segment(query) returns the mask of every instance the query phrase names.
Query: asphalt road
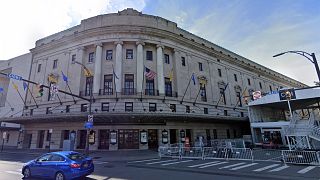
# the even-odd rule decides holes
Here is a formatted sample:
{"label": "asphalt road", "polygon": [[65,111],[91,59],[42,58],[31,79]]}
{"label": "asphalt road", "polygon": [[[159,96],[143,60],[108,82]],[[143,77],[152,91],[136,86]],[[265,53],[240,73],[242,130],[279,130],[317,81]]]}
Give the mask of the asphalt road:
{"label": "asphalt road", "polygon": [[[226,180],[275,179],[288,179],[292,180],[297,179],[309,179],[320,180],[320,174],[319,167],[312,168],[304,173],[298,173],[298,172],[310,166],[292,166],[276,172],[269,172],[283,165],[273,165],[274,163],[258,163],[250,166],[251,162],[208,160],[195,160],[185,159],[181,160],[171,159],[161,159],[156,158],[152,159],[146,159],[141,156],[141,160],[129,161],[119,161],[115,160],[111,162],[95,160],[95,172],[86,178],[88,180],[161,180],[181,179],[186,180],[213,180]],[[21,170],[23,163],[35,158],[39,155],[37,154],[23,153],[0,153],[0,180],[9,180],[22,179]],[[232,166],[233,164],[244,163],[236,166]],[[263,169],[268,166],[273,167],[268,169]],[[221,167],[231,166],[230,168],[223,168]],[[259,169],[259,171],[253,171]]]}

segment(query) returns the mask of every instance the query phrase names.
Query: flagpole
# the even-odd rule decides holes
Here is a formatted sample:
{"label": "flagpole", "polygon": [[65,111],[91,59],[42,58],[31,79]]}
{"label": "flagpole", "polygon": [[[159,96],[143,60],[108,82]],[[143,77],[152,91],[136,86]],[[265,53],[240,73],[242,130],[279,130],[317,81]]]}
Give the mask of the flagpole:
{"label": "flagpole", "polygon": [[115,89],[116,101],[118,101],[117,92],[115,78],[115,74],[113,64],[112,65],[113,73],[114,85]]}
{"label": "flagpole", "polygon": [[242,98],[247,88],[247,86],[242,93],[240,97],[240,99],[238,99],[236,105],[235,104],[234,109],[238,104]]}
{"label": "flagpole", "polygon": [[12,82],[14,86],[16,86],[16,87],[13,88],[17,90],[15,91],[17,91],[24,105],[25,108],[26,106],[26,104],[23,99],[22,96],[19,91],[18,88],[15,88],[18,86],[13,83],[14,82]]}
{"label": "flagpole", "polygon": [[[215,104],[216,109],[218,105],[222,96],[222,95],[221,93],[218,101],[216,105]],[[223,93],[224,93],[229,83],[227,83],[223,91]]]}
{"label": "flagpole", "polygon": [[192,77],[192,75],[189,80],[188,84],[185,91],[181,101],[180,102],[181,105],[183,101],[186,93],[190,84]]}
{"label": "flagpole", "polygon": [[193,105],[195,105],[198,97],[200,93],[201,89],[201,84],[200,87],[195,100],[193,103]]}
{"label": "flagpole", "polygon": [[32,93],[31,92],[31,91],[28,86],[27,88],[31,96],[35,103],[37,108],[38,108],[38,105]]}
{"label": "flagpole", "polygon": [[[71,89],[68,83],[66,82],[68,88],[70,92],[71,93],[72,93]],[[76,105],[76,101],[74,97],[72,96],[74,102]]]}

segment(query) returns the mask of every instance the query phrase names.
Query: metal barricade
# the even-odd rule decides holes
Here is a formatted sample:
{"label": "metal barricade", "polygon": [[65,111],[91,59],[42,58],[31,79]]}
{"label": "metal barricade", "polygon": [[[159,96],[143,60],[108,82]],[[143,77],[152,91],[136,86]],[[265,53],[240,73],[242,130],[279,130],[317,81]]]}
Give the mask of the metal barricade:
{"label": "metal barricade", "polygon": [[204,148],[203,159],[229,159],[248,160],[253,160],[252,152],[251,149],[245,148]]}
{"label": "metal barricade", "polygon": [[282,151],[283,155],[283,159],[284,163],[301,164],[316,165],[320,165],[319,152],[313,151],[296,151],[284,150]]}
{"label": "metal barricade", "polygon": [[161,158],[165,157],[180,158],[180,148],[178,147],[159,147],[158,149],[159,157]]}
{"label": "metal barricade", "polygon": [[191,159],[203,159],[203,148],[199,147],[182,147],[180,153],[181,160],[182,159],[188,158]]}
{"label": "metal barricade", "polygon": [[270,161],[281,162],[282,160],[282,152],[281,150],[271,149],[253,149],[252,152],[253,156],[253,160],[262,161]]}
{"label": "metal barricade", "polygon": [[203,150],[203,159],[226,159],[227,157],[227,153],[226,148],[221,148],[209,147],[205,147]]}

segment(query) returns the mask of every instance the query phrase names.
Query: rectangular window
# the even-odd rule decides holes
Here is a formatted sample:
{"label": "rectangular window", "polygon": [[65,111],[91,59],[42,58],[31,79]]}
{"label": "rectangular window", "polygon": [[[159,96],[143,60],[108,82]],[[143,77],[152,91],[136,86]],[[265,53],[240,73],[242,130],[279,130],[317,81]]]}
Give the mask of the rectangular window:
{"label": "rectangular window", "polygon": [[157,111],[157,104],[155,103],[149,103],[149,112],[153,112]]}
{"label": "rectangular window", "polygon": [[219,77],[222,77],[222,74],[221,69],[218,69],[218,73]]}
{"label": "rectangular window", "polygon": [[53,61],[53,69],[56,69],[58,65],[58,59],[57,59]]}
{"label": "rectangular window", "polygon": [[47,107],[46,110],[46,114],[52,114],[52,108],[51,107]]}
{"label": "rectangular window", "polygon": [[66,105],[66,113],[69,113],[70,111],[70,105]]}
{"label": "rectangular window", "polygon": [[200,82],[200,92],[201,100],[205,102],[207,101],[206,94],[206,88],[204,83],[203,86]]}
{"label": "rectangular window", "polygon": [[88,108],[88,105],[86,104],[81,104],[81,112],[87,112]]}
{"label": "rectangular window", "polygon": [[227,138],[230,139],[230,130],[228,129],[226,130],[227,136]]}
{"label": "rectangular window", "polygon": [[220,88],[220,94],[221,100],[220,101],[224,104],[226,104],[226,101],[224,88]]}
{"label": "rectangular window", "polygon": [[113,75],[111,74],[107,75],[104,75],[104,85],[103,94],[106,95],[113,95]]}
{"label": "rectangular window", "polygon": [[105,111],[109,112],[109,103],[102,103],[101,106],[101,111]]}
{"label": "rectangular window", "polygon": [[190,106],[186,106],[186,113],[190,113]]}
{"label": "rectangular window", "polygon": [[208,114],[208,108],[204,108],[204,114]]}
{"label": "rectangular window", "polygon": [[224,110],[224,116],[228,116],[228,114],[227,110]]}
{"label": "rectangular window", "polygon": [[86,81],[85,92],[85,96],[89,96],[91,92],[91,86],[93,79],[93,77],[86,77]]}
{"label": "rectangular window", "polygon": [[152,51],[146,51],[146,60],[152,61],[153,59],[153,55]]}
{"label": "rectangular window", "polygon": [[217,129],[213,129],[213,139],[217,139]]}
{"label": "rectangular window", "polygon": [[112,50],[106,50],[106,60],[112,60],[112,56],[113,52]]}
{"label": "rectangular window", "polygon": [[186,66],[185,59],[185,57],[181,57],[181,62],[182,66]]}
{"label": "rectangular window", "polygon": [[133,59],[133,49],[126,49],[126,59]]}
{"label": "rectangular window", "polygon": [[172,84],[169,78],[165,78],[165,96],[173,97],[172,96]]}
{"label": "rectangular window", "polygon": [[133,112],[133,103],[131,102],[125,102],[125,111],[128,112]]}
{"label": "rectangular window", "polygon": [[272,86],[270,84],[269,87],[270,91],[272,91]]}
{"label": "rectangular window", "polygon": [[76,54],[73,54],[71,58],[71,63],[74,64],[76,60]]}
{"label": "rectangular window", "polygon": [[203,68],[202,63],[199,62],[198,65],[199,63],[199,71],[203,71]]}
{"label": "rectangular window", "polygon": [[37,72],[41,72],[41,64],[38,64]]}
{"label": "rectangular window", "polygon": [[251,84],[251,82],[249,78],[247,79],[248,83],[249,87]]}
{"label": "rectangular window", "polygon": [[150,80],[146,79],[146,84],[145,95],[153,95],[151,96],[155,95],[154,84],[154,79]]}
{"label": "rectangular window", "polygon": [[237,81],[237,74],[234,74],[234,79],[236,83]]}
{"label": "rectangular window", "polygon": [[124,95],[134,95],[134,75],[132,74],[125,74],[124,90],[123,93],[124,91]]}
{"label": "rectangular window", "polygon": [[88,62],[91,63],[94,61],[94,54],[95,56],[94,52],[93,52],[89,53],[89,55]]}
{"label": "rectangular window", "polygon": [[172,112],[176,112],[176,104],[170,104],[170,108]]}
{"label": "rectangular window", "polygon": [[263,83],[259,82],[259,86],[262,91],[262,84]]}
{"label": "rectangular window", "polygon": [[170,64],[169,54],[168,56],[168,54],[164,54],[165,62],[166,64]]}
{"label": "rectangular window", "polygon": [[240,92],[236,92],[236,99],[238,104],[236,104],[240,107],[242,107],[241,94]]}

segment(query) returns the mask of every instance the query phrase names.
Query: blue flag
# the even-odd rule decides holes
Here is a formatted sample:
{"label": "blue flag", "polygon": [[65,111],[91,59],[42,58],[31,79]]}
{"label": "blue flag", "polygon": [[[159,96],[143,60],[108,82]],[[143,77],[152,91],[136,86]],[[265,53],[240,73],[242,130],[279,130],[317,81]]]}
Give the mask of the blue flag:
{"label": "blue flag", "polygon": [[196,85],[196,78],[194,74],[193,73],[191,78],[192,80],[194,85]]}
{"label": "blue flag", "polygon": [[1,86],[0,88],[0,92],[3,92],[4,90]]}
{"label": "blue flag", "polygon": [[68,77],[62,72],[64,71],[61,71],[63,80],[66,82],[68,82]]}
{"label": "blue flag", "polygon": [[23,82],[23,88],[25,91],[28,87],[28,85],[24,80]]}

